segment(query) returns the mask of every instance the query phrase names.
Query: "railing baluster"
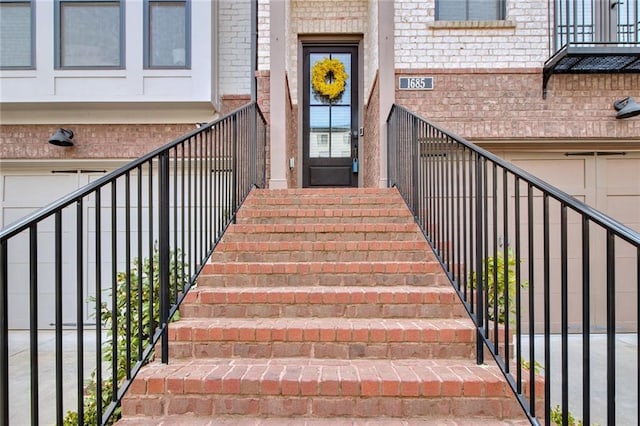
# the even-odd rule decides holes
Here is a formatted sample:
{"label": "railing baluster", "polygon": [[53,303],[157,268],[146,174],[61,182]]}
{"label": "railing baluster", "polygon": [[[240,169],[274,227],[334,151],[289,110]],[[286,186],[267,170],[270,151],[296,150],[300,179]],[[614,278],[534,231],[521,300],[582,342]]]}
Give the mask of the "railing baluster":
{"label": "railing baluster", "polygon": [[535,346],[535,295],[534,291],[535,285],[534,267],[535,263],[534,238],[533,187],[530,182],[527,186],[527,230],[528,234],[527,238],[528,242],[528,278],[529,282],[528,301],[528,317],[529,333],[528,337],[529,343],[529,376],[530,384],[529,388],[530,398],[530,403],[529,408],[532,416],[536,417],[536,402],[535,371],[536,367]]}
{"label": "railing baluster", "polygon": [[550,412],[551,378],[551,359],[550,336],[550,250],[550,230],[549,207],[549,196],[545,193],[543,196],[543,282],[544,304],[544,360],[545,376],[545,424],[550,424]]}
{"label": "railing baluster", "polygon": [[607,308],[606,312],[607,318],[607,421],[609,425],[616,425],[616,329],[615,321],[616,315],[615,309],[616,303],[616,295],[615,291],[616,287],[615,242],[615,235],[608,229],[606,237],[606,262],[607,266],[606,275],[606,292]]}
{"label": "railing baluster", "polygon": [[590,287],[591,283],[590,274],[590,225],[587,217],[583,214],[582,219],[582,378],[583,388],[582,392],[583,416],[583,422],[587,425],[591,425],[591,412],[590,408],[591,396],[591,381],[590,372],[591,368],[590,339],[590,299]]}
{"label": "railing baluster", "polygon": [[9,302],[8,297],[8,253],[7,246],[8,240],[1,239],[0,242],[0,419],[4,425],[9,425],[9,358],[8,317],[8,306]]}
{"label": "railing baluster", "polygon": [[159,162],[159,180],[158,184],[159,188],[159,260],[160,310],[160,326],[162,330],[161,345],[161,361],[164,365],[168,363],[168,331],[169,295],[170,253],[169,255],[170,246],[169,242],[170,236],[170,232],[169,228],[170,224],[169,215],[170,215],[169,196],[170,187],[169,186],[169,156],[167,151],[160,155]]}
{"label": "railing baluster", "polygon": [[[118,312],[118,269],[117,244],[117,181],[111,181],[111,227],[110,231],[111,237],[111,312]],[[117,401],[118,385],[118,342],[119,338],[118,333],[118,315],[111,315],[111,331],[112,335],[111,342],[111,351],[112,357],[111,362],[112,384],[112,401]]]}
{"label": "railing baluster", "polygon": [[55,366],[56,412],[57,424],[62,424],[64,415],[63,406],[63,368],[62,315],[63,310],[62,289],[63,282],[62,277],[62,211],[60,210],[54,214],[55,228],[54,234],[55,266],[54,278],[55,292],[55,346],[56,350],[55,361]]}
{"label": "railing baluster", "polygon": [[568,271],[568,264],[567,207],[563,203],[560,208],[561,210],[561,228],[560,232],[561,246],[561,335],[562,344],[561,342],[562,352],[561,361],[562,379],[562,408],[563,418],[568,420],[569,400],[569,376],[568,371],[569,367],[568,356]]}
{"label": "railing baluster", "polygon": [[38,345],[38,240],[37,235],[38,229],[37,224],[32,224],[29,229],[29,251],[30,281],[29,296],[30,304],[29,308],[30,324],[30,379],[31,388],[30,391],[31,425],[39,425],[39,391],[38,378],[39,374],[38,355],[39,350]]}
{"label": "railing baluster", "polygon": [[84,239],[84,206],[83,199],[79,198],[76,204],[76,298],[77,346],[77,395],[78,419],[80,424],[84,424],[84,325],[84,247],[83,243]]}
{"label": "railing baluster", "polygon": [[102,422],[104,421],[103,416],[102,394],[103,392],[102,369],[102,298],[102,263],[98,260],[102,259],[101,238],[101,188],[97,188],[95,194],[95,265],[95,307],[96,329],[96,418]]}

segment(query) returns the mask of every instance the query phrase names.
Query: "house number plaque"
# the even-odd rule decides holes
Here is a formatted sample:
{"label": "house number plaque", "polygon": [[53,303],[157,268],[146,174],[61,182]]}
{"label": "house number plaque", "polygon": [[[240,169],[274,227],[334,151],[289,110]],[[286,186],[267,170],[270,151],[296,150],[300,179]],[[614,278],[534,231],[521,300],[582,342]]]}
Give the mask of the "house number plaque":
{"label": "house number plaque", "polygon": [[415,77],[399,77],[399,90],[433,90],[433,77],[425,77],[417,76]]}

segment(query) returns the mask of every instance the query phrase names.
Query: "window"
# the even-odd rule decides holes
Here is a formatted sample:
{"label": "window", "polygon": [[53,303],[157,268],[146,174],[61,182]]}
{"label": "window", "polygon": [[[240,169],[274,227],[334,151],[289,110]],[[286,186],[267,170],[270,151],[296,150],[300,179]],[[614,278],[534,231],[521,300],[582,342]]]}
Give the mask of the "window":
{"label": "window", "polygon": [[145,68],[190,68],[190,5],[188,0],[177,1],[173,0],[145,0]]}
{"label": "window", "polygon": [[436,20],[464,21],[474,21],[503,20],[505,17],[505,0],[436,0]]}
{"label": "window", "polygon": [[111,0],[76,1],[57,0],[56,5],[56,68],[124,68],[124,2]]}
{"label": "window", "polygon": [[22,69],[34,67],[34,43],[33,6],[31,1],[18,0],[16,1],[0,1],[0,68],[7,69],[15,68]]}

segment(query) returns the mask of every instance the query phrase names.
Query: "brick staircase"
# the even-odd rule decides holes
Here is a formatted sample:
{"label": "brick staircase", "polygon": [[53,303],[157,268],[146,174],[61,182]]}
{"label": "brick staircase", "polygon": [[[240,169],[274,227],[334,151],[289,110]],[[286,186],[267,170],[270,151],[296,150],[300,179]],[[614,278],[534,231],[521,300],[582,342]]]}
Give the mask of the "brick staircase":
{"label": "brick staircase", "polygon": [[475,365],[475,334],[473,326],[396,189],[325,189],[321,190],[254,190],[238,214],[238,223],[229,228],[198,281],[198,287],[190,291],[181,308],[181,320],[170,325],[170,364],[152,363],[141,370],[122,404],[123,425],[190,424],[350,424],[384,420],[384,424],[424,423],[429,424],[528,424],[496,365]]}

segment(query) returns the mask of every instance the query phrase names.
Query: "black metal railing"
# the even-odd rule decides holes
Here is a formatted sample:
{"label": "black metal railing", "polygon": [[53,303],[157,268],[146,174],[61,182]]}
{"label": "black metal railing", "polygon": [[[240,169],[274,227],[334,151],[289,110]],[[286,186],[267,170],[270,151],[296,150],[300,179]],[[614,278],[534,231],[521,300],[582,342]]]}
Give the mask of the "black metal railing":
{"label": "black metal railing", "polygon": [[[551,419],[566,425],[570,417],[581,418],[585,424],[624,424],[637,420],[638,394],[638,290],[640,286],[640,234],[500,158],[426,121],[402,107],[394,105],[388,118],[388,161],[389,185],[399,189],[439,259],[477,328],[477,362],[482,363],[487,349],[497,362],[531,422],[549,424]],[[629,347],[636,358],[617,360],[617,352]],[[630,336],[630,342],[620,340]]]}
{"label": "black metal railing", "polygon": [[640,42],[640,13],[638,9],[638,0],[615,1],[611,0],[554,0],[553,5],[553,39],[554,51],[557,51],[568,45],[588,45],[592,46],[612,44],[618,45],[633,44]]}
{"label": "black metal railing", "polygon": [[[162,362],[168,361],[167,327],[226,228],[234,220],[237,210],[252,188],[265,186],[266,123],[257,105],[252,103],[202,127],[142,157],[2,230],[0,238],[0,424],[104,424],[110,422],[133,379],[158,345]],[[14,313],[27,312],[29,321],[26,355],[10,355],[9,333]],[[53,333],[53,361],[49,362],[41,349],[43,333]],[[41,317],[47,311],[54,311],[53,331],[42,330]],[[26,368],[30,371],[29,387],[10,379]],[[43,304],[45,292],[53,293],[53,306]],[[29,288],[25,299],[16,297],[16,289]]]}

